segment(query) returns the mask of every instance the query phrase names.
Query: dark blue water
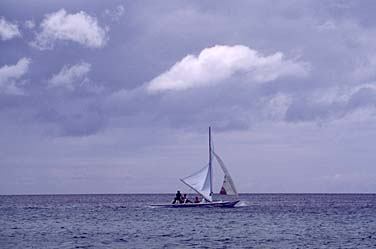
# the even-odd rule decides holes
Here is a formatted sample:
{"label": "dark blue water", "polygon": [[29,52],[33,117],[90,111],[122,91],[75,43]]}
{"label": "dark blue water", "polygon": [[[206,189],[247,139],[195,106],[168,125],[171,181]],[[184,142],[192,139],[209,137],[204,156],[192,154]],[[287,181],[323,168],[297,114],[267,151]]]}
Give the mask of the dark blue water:
{"label": "dark blue water", "polygon": [[376,195],[360,194],[250,194],[239,196],[243,201],[241,207],[231,209],[209,208],[186,208],[182,209],[148,208],[150,203],[171,201],[174,195],[55,195],[33,196],[0,196],[0,249],[13,248],[376,248]]}

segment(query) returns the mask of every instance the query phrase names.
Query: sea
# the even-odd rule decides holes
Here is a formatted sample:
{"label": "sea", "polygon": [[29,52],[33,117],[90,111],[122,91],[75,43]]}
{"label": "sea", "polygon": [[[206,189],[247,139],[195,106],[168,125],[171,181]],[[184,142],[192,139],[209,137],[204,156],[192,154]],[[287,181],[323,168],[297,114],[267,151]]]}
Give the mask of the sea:
{"label": "sea", "polygon": [[51,248],[284,248],[376,248],[376,194],[242,194],[238,197],[241,201],[236,208],[151,208],[149,204],[171,202],[175,194],[105,194],[101,195],[30,195],[0,196],[0,249]]}

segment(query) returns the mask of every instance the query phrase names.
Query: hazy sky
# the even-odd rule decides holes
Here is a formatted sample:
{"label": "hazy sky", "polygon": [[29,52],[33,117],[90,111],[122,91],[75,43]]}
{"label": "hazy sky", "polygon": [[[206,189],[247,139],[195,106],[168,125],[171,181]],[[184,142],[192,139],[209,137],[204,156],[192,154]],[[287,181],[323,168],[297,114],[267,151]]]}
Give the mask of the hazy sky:
{"label": "hazy sky", "polygon": [[376,192],[376,5],[375,1],[148,1],[25,1],[1,0],[0,5],[0,194],[61,193],[138,193],[173,192],[177,189],[187,190],[178,179],[194,172],[207,163],[207,127],[213,126],[215,149],[227,165],[240,192]]}

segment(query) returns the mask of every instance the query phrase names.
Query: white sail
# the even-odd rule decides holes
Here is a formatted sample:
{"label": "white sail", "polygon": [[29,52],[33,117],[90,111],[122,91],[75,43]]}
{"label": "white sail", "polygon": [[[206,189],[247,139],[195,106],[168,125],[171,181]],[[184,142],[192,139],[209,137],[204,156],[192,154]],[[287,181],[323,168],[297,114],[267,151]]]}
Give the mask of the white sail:
{"label": "white sail", "polygon": [[212,152],[223,171],[225,176],[224,175],[224,179],[220,192],[220,194],[229,195],[238,195],[235,185],[229,173],[229,172],[225,166],[225,165],[219,156],[213,151]]}
{"label": "white sail", "polygon": [[212,202],[211,187],[211,174],[209,165],[207,165],[199,171],[185,178],[181,179],[180,180],[184,183],[190,187],[202,196],[208,201]]}

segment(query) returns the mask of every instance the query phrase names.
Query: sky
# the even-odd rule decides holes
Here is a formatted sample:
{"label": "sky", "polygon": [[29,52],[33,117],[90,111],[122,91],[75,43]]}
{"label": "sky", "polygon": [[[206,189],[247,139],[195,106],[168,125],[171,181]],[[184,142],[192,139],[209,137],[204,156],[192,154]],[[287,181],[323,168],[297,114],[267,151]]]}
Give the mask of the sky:
{"label": "sky", "polygon": [[0,5],[0,194],[159,193],[173,193],[177,189],[189,191],[178,179],[197,171],[208,162],[208,126],[212,127],[215,149],[227,166],[240,193],[376,193],[376,129],[376,5],[375,1],[271,1],[149,1],[91,0],[83,1],[1,0]]}

